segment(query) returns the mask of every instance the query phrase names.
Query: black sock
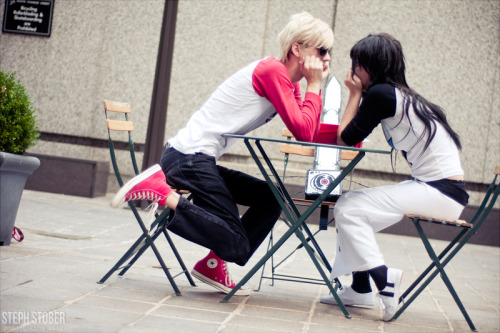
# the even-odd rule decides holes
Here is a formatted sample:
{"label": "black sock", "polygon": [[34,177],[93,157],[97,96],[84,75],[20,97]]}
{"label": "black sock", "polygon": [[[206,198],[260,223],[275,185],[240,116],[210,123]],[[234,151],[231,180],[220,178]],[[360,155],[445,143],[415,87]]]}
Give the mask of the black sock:
{"label": "black sock", "polygon": [[369,278],[369,273],[366,271],[361,271],[359,272],[353,272],[352,277],[353,275],[353,281],[351,286],[354,291],[358,293],[368,293],[372,291]]}
{"label": "black sock", "polygon": [[369,275],[371,276],[375,283],[379,291],[383,290],[386,286],[387,282],[387,275],[388,267],[384,265],[383,266],[379,266],[368,271]]}

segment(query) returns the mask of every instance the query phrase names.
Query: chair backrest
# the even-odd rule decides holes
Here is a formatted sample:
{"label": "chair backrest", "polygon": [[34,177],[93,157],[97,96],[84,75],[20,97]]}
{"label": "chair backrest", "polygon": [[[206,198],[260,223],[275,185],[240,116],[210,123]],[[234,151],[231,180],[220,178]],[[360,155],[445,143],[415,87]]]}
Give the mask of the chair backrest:
{"label": "chair backrest", "polygon": [[[131,112],[130,104],[126,103],[104,100],[104,106],[107,130],[108,130],[108,142],[110,155],[115,175],[121,188],[124,184],[116,157],[112,132],[127,132],[128,136],[128,147],[134,172],[136,175],[140,172],[137,165],[135,154],[134,145],[131,134],[134,130],[134,123],[128,119]],[[132,200],[127,202],[127,203],[143,230],[147,228]],[[149,226],[149,230],[158,224],[158,220],[155,220],[153,224]],[[117,119],[110,119],[111,111]],[[155,216],[157,217],[159,213],[155,212]],[[148,220],[152,218],[148,216]]]}
{"label": "chair backrest", "polygon": [[485,221],[487,217],[493,208],[499,195],[500,191],[500,183],[499,179],[500,171],[500,165],[497,165],[493,171],[494,175],[493,179],[488,188],[481,204],[475,214],[469,222],[473,225],[475,229],[479,228],[481,224]]}
{"label": "chair backrest", "polygon": [[[136,160],[135,155],[134,145],[131,134],[134,130],[134,123],[127,118],[131,112],[130,104],[126,103],[104,100],[104,106],[106,122],[108,133],[108,142],[112,164],[117,179],[120,186],[123,186],[124,183],[121,176],[117,162],[112,135],[112,131],[128,132],[128,146],[131,158],[132,164],[135,174],[139,174],[139,171]],[[122,119],[110,119],[109,111],[118,114],[118,118],[122,117]]]}

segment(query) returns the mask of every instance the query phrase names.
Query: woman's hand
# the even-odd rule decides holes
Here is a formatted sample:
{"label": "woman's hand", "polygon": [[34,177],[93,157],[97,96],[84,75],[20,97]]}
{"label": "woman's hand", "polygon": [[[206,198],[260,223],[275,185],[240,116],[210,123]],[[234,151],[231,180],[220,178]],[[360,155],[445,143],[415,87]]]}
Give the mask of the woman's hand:
{"label": "woman's hand", "polygon": [[352,69],[350,69],[346,76],[346,78],[344,82],[346,86],[349,90],[351,94],[356,93],[362,93],[362,83],[359,77],[352,73]]}

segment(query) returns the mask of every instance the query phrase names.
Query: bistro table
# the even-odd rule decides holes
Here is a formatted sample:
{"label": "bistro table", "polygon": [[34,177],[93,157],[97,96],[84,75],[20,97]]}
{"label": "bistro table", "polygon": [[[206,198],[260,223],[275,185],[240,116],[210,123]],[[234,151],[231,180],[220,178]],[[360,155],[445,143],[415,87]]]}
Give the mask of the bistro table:
{"label": "bistro table", "polygon": [[[226,303],[266,262],[290,237],[293,233],[299,238],[322,278],[339,305],[346,318],[350,318],[350,315],[341,301],[338,296],[336,290],[315,256],[314,251],[309,244],[310,241],[316,250],[320,255],[327,267],[330,267],[319,246],[306,224],[306,220],[314,211],[329,195],[332,191],[354,168],[367,153],[390,154],[390,151],[361,148],[297,141],[293,141],[277,139],[231,134],[222,134],[227,139],[242,139],[251,155],[280,205],[285,215],[289,222],[289,228],[281,237],[266,253],[258,262],[243,278],[225,297],[221,302]],[[285,143],[313,147],[317,147],[334,148],[342,150],[349,150],[358,152],[358,154],[346,165],[338,176],[311,204],[302,214],[299,211],[267,154],[261,142],[266,142],[282,144]],[[267,171],[253,146],[256,146],[262,158],[267,166]],[[302,231],[306,232],[305,236]]]}

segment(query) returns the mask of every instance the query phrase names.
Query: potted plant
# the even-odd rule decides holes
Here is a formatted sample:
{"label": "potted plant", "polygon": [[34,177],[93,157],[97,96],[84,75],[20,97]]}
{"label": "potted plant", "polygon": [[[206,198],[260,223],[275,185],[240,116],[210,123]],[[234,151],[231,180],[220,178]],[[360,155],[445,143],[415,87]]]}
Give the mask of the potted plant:
{"label": "potted plant", "polygon": [[8,73],[0,70],[0,196],[0,245],[10,245],[12,234],[19,205],[27,178],[40,166],[39,158],[23,155],[27,149],[35,144],[39,136],[35,112],[25,88],[20,82],[15,80],[15,73]]}

